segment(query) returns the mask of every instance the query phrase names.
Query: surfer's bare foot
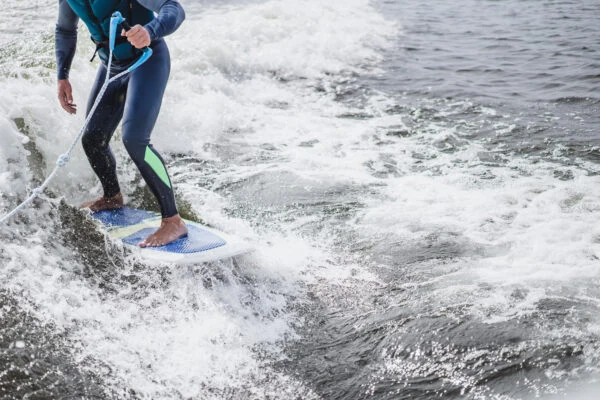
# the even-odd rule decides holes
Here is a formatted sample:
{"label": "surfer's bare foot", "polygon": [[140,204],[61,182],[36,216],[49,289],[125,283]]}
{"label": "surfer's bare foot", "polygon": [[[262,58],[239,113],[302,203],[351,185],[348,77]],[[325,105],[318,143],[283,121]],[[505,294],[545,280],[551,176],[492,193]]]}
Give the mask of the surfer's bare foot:
{"label": "surfer's bare foot", "polygon": [[166,245],[178,239],[187,235],[188,231],[184,222],[178,214],[172,217],[162,219],[160,228],[155,232],[149,236],[143,241],[139,243],[139,247],[157,247]]}
{"label": "surfer's bare foot", "polygon": [[82,204],[79,208],[87,208],[94,212],[105,210],[113,210],[121,208],[124,206],[124,202],[122,194],[118,193],[117,195],[108,198],[103,196],[95,200],[90,201]]}

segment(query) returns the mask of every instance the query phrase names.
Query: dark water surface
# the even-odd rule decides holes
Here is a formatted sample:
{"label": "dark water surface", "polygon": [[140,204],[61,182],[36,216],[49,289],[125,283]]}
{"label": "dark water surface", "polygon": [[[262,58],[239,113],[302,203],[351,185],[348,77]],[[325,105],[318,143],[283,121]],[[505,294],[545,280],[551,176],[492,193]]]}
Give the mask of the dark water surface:
{"label": "dark water surface", "polygon": [[[599,137],[598,133],[600,98],[600,44],[598,24],[599,3],[595,1],[463,1],[454,2],[434,1],[423,2],[401,1],[384,1],[379,7],[385,15],[400,21],[402,33],[393,52],[388,54],[384,63],[387,73],[374,86],[390,92],[404,93],[411,103],[418,102],[424,97],[431,99],[469,100],[476,104],[494,108],[497,112],[492,120],[510,125],[510,130],[498,138],[498,132],[489,127],[480,127],[472,134],[520,153],[551,157],[554,150],[559,149],[561,155],[572,161],[579,157],[598,161]],[[477,118],[465,110],[456,117],[467,119]]]}

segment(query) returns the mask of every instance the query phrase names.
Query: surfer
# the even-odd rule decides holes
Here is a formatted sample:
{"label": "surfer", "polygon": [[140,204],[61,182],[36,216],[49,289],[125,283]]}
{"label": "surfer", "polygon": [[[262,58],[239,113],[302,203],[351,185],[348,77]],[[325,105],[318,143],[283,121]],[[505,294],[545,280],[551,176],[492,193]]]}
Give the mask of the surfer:
{"label": "surfer", "polygon": [[123,208],[124,203],[116,173],[116,162],[109,145],[110,139],[122,119],[122,137],[125,148],[160,205],[162,220],[160,228],[140,243],[141,248],[161,246],[187,235],[187,229],[177,210],[172,185],[162,158],[150,143],[150,135],[157,119],[170,70],[170,54],[163,37],[174,32],[184,20],[186,14],[178,0],[59,0],[59,11],[55,34],[56,54],[58,74],[58,98],[63,109],[72,114],[76,114],[77,106],[73,101],[72,89],[69,79],[69,73],[76,48],[78,20],[82,20],[88,28],[96,47],[92,60],[97,54],[101,61],[88,101],[87,114],[91,109],[105,79],[109,54],[108,45],[110,18],[114,11],[119,11],[132,27],[129,31],[123,30],[117,39],[114,51],[111,73],[116,74],[127,69],[140,53],[139,49],[149,46],[153,49],[153,56],[140,67],[111,84],[107,89],[82,138],[82,144],[91,166],[103,186],[103,196],[80,206],[95,211]]}

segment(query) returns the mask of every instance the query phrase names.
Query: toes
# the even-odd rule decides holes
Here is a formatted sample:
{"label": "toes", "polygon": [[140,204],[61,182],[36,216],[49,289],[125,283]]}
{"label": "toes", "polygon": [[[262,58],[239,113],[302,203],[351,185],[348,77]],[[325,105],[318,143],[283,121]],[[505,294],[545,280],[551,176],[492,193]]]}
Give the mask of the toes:
{"label": "toes", "polygon": [[141,248],[148,247],[160,247],[170,243],[178,239],[187,235],[187,229],[179,235],[177,235],[174,237],[167,235],[167,238],[160,238],[154,233],[138,244]]}
{"label": "toes", "polygon": [[140,241],[139,246],[143,248],[146,247],[153,247],[154,238],[152,235],[148,237],[141,242]]}
{"label": "toes", "polygon": [[159,247],[162,245],[157,239],[154,235],[152,235],[144,240],[144,241],[140,243],[140,247]]}

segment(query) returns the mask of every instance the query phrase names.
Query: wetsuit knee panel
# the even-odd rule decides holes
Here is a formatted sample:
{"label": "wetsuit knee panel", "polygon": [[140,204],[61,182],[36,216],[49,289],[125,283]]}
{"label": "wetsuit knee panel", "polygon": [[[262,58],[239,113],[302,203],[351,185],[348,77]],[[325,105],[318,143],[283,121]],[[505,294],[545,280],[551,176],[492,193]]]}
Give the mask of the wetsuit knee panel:
{"label": "wetsuit knee panel", "polygon": [[149,145],[149,141],[136,135],[128,133],[127,134],[124,130],[122,140],[124,145],[127,151],[136,164],[138,164],[143,160],[145,152],[146,147]]}
{"label": "wetsuit knee panel", "polygon": [[151,169],[156,178],[162,182],[170,191],[171,189],[171,183],[167,171],[165,167],[164,161],[160,155],[154,150],[152,146],[146,146],[144,154],[144,162],[145,166]]}
{"label": "wetsuit knee panel", "polygon": [[129,140],[128,141],[124,135],[123,141],[127,150],[135,164],[137,165],[140,171],[150,185],[154,187],[160,186],[164,184],[171,191],[171,183],[165,165],[164,161],[159,154],[155,151],[151,145],[145,145],[140,142],[141,141]]}

